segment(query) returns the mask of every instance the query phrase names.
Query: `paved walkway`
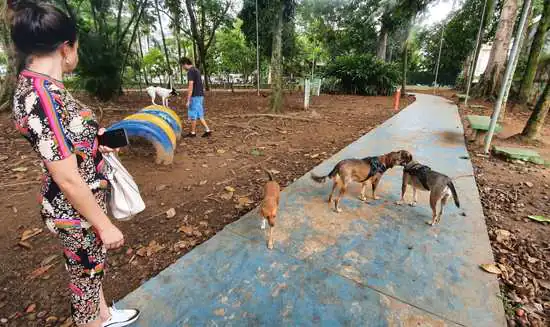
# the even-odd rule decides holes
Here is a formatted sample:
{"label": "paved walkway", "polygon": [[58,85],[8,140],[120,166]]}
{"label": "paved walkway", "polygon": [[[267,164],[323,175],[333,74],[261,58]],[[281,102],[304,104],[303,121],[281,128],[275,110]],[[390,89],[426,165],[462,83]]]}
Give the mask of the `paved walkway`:
{"label": "paved walkway", "polygon": [[[394,168],[382,178],[379,195],[383,198],[366,205],[358,200],[359,185],[353,186],[341,204],[344,212],[336,215],[325,203],[331,184],[314,184],[307,174],[285,189],[282,195],[274,251],[267,251],[257,212],[252,211],[185,256],[122,300],[121,305],[137,306],[144,311],[138,326],[462,326],[506,326],[497,279],[479,269],[479,265],[493,260],[477,188],[473,177],[458,179],[456,184],[462,208],[458,210],[450,200],[440,225],[432,228],[424,223],[432,218],[426,194],[420,196],[419,207],[397,206],[393,204],[399,197],[402,168]],[[468,155],[464,142],[463,131],[456,106],[442,98],[419,94],[415,103],[314,169],[317,174],[326,174],[340,159],[380,154],[396,149],[409,149],[417,159],[450,176],[473,174],[470,161],[459,158]]]}

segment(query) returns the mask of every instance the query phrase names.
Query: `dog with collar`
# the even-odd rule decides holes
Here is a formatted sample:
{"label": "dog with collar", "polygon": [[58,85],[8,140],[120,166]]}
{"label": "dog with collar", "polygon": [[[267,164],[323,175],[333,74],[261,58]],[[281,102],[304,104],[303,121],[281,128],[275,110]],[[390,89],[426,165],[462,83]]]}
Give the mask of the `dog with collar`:
{"label": "dog with collar", "polygon": [[311,173],[311,178],[318,183],[322,183],[328,178],[333,179],[333,186],[328,200],[329,206],[331,206],[334,192],[338,186],[340,191],[334,202],[336,212],[341,212],[339,205],[341,197],[346,193],[349,182],[357,182],[362,184],[360,200],[366,201],[367,182],[370,181],[372,186],[372,195],[373,199],[379,199],[375,193],[382,176],[387,170],[392,168],[397,165],[403,166],[412,161],[412,154],[405,150],[401,150],[388,153],[380,156],[368,157],[361,159],[346,159],[339,162],[327,176],[317,176]]}
{"label": "dog with collar", "polygon": [[148,94],[151,98],[153,105],[158,105],[154,102],[157,96],[161,97],[163,106],[168,107],[168,98],[171,96],[177,96],[178,94],[174,87],[170,89],[154,86],[149,86],[146,90]]}
{"label": "dog with collar", "polygon": [[[413,201],[409,204],[414,207],[417,202],[417,190],[430,191],[430,204],[432,211],[432,221],[426,223],[432,226],[440,222],[443,211],[443,207],[446,205],[448,198],[452,196],[456,207],[460,208],[458,196],[452,179],[446,175],[435,171],[429,167],[421,164],[416,161],[410,161],[404,168],[403,173],[401,199],[396,203],[400,205],[405,203],[404,197],[407,189],[407,185],[411,185],[413,189]],[[437,213],[437,205],[440,201],[440,209]]]}

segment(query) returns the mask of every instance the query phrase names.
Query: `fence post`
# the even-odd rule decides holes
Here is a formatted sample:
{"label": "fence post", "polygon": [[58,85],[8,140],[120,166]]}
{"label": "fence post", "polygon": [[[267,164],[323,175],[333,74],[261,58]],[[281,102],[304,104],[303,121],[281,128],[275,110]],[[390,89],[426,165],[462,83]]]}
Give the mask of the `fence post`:
{"label": "fence post", "polygon": [[398,111],[399,110],[399,106],[401,94],[401,88],[397,88],[396,92],[394,94],[394,111]]}
{"label": "fence post", "polygon": [[309,109],[310,95],[310,81],[309,79],[305,79],[304,90],[304,109],[307,110]]}

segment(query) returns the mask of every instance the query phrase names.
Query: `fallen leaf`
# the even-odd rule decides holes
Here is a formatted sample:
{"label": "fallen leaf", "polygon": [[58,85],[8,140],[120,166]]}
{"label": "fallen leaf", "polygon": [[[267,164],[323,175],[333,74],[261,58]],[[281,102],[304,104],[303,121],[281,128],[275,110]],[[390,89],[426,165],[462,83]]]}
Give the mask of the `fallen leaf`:
{"label": "fallen leaf", "polygon": [[32,229],[26,230],[22,233],[21,240],[23,242],[35,236],[40,234],[43,230],[39,228],[34,228]]}
{"label": "fallen leaf", "polygon": [[548,290],[550,290],[550,281],[546,280],[538,280],[539,285],[544,288]]}
{"label": "fallen leaf", "polygon": [[205,183],[206,185],[208,181],[206,180],[202,180],[204,181],[200,181],[199,184],[201,186],[205,185]]}
{"label": "fallen leaf", "polygon": [[524,183],[527,187],[531,188],[535,185],[531,182],[524,182]]}
{"label": "fallen leaf", "polygon": [[46,266],[56,260],[59,256],[60,255],[54,254],[56,255],[51,255],[47,257],[41,261],[41,266]]}
{"label": "fallen leaf", "polygon": [[177,249],[182,249],[187,247],[188,246],[188,242],[184,240],[180,241],[179,241],[174,244],[174,248]]}
{"label": "fallen leaf", "polygon": [[145,256],[149,257],[161,251],[165,248],[165,246],[158,244],[157,241],[153,240],[145,247],[143,247],[137,250],[136,253],[138,256],[145,257]]}
{"label": "fallen leaf", "polygon": [[495,231],[496,237],[497,242],[502,243],[502,242],[507,240],[510,238],[511,234],[509,231],[503,229],[499,229]]}
{"label": "fallen leaf", "polygon": [[545,217],[543,216],[529,215],[528,218],[529,218],[536,221],[541,222],[550,222],[550,218]]}
{"label": "fallen leaf", "polygon": [[168,219],[172,218],[176,216],[176,212],[175,208],[171,208],[167,211],[166,212],[166,216]]}
{"label": "fallen leaf", "polygon": [[313,159],[318,157],[320,155],[318,154],[314,154],[309,156],[311,157],[309,158]]}
{"label": "fallen leaf", "polygon": [[6,160],[10,157],[4,155],[0,156],[0,162],[1,162]]}
{"label": "fallen leaf", "polygon": [[227,192],[234,192],[236,191],[233,187],[229,186],[226,186],[225,189]]}
{"label": "fallen leaf", "polygon": [[492,264],[481,264],[480,267],[481,268],[487,272],[494,274],[501,274],[502,272],[496,265]]}
{"label": "fallen leaf", "polygon": [[237,206],[239,209],[245,207],[246,207],[254,203],[254,202],[247,197],[246,196],[244,197],[239,197],[238,201],[238,205]]}
{"label": "fallen leaf", "polygon": [[34,304],[30,304],[25,310],[25,313],[30,313],[34,312],[36,308],[36,304],[32,303]]}
{"label": "fallen leaf", "polygon": [[226,200],[231,200],[233,196],[233,193],[229,192],[227,192],[220,195],[220,197],[221,199]]}
{"label": "fallen leaf", "polygon": [[26,167],[18,167],[10,169],[15,172],[24,172],[28,171],[28,168]]}
{"label": "fallen leaf", "polygon": [[18,244],[18,246],[22,247],[29,250],[32,249],[32,245],[30,243],[22,241],[21,240]]}
{"label": "fallen leaf", "polygon": [[263,154],[260,150],[256,149],[252,149],[250,153],[252,154],[250,155],[257,156],[262,156]]}
{"label": "fallen leaf", "polygon": [[193,231],[194,230],[190,227],[186,226],[181,226],[178,230],[178,231],[183,233],[187,235],[192,235]]}
{"label": "fallen leaf", "polygon": [[205,164],[200,165],[204,168],[208,168],[208,166],[209,165]]}
{"label": "fallen leaf", "polygon": [[160,185],[159,185],[154,189],[158,192],[159,192],[167,188],[167,185],[162,184]]}
{"label": "fallen leaf", "polygon": [[218,149],[217,152],[219,154],[223,154],[227,151],[224,149]]}
{"label": "fallen leaf", "polygon": [[30,279],[34,279],[44,274],[55,265],[53,264],[49,264],[49,265],[41,267],[33,271],[29,276]]}
{"label": "fallen leaf", "polygon": [[280,171],[273,169],[271,169],[270,172],[275,175],[279,174],[280,172]]}
{"label": "fallen leaf", "polygon": [[18,209],[14,206],[12,208],[13,213],[16,214],[18,213]]}

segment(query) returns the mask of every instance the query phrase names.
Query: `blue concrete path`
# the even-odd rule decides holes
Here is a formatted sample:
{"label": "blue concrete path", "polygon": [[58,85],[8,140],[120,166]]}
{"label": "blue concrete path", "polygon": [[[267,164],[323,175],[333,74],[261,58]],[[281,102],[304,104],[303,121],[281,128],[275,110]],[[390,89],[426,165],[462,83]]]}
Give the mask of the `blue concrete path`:
{"label": "blue concrete path", "polygon": [[[366,204],[357,199],[360,189],[358,184],[353,186],[341,204],[344,212],[337,214],[327,207],[326,200],[331,184],[314,184],[308,173],[285,189],[282,195],[273,251],[267,251],[257,211],[252,211],[185,256],[122,300],[120,305],[135,306],[143,310],[143,315],[137,326],[463,326],[506,326],[497,278],[478,269],[480,264],[494,262],[474,177],[457,179],[456,183],[462,210],[449,203],[439,226],[431,227],[424,223],[432,218],[426,194],[421,194],[417,208],[393,205],[399,197],[402,168],[395,168],[383,177],[378,193],[383,199]],[[314,169],[317,174],[326,174],[340,159],[381,154],[396,149],[408,149],[420,161],[452,177],[473,174],[470,160],[459,158],[468,155],[464,142],[462,125],[455,105],[441,98],[419,94],[415,103]]]}

